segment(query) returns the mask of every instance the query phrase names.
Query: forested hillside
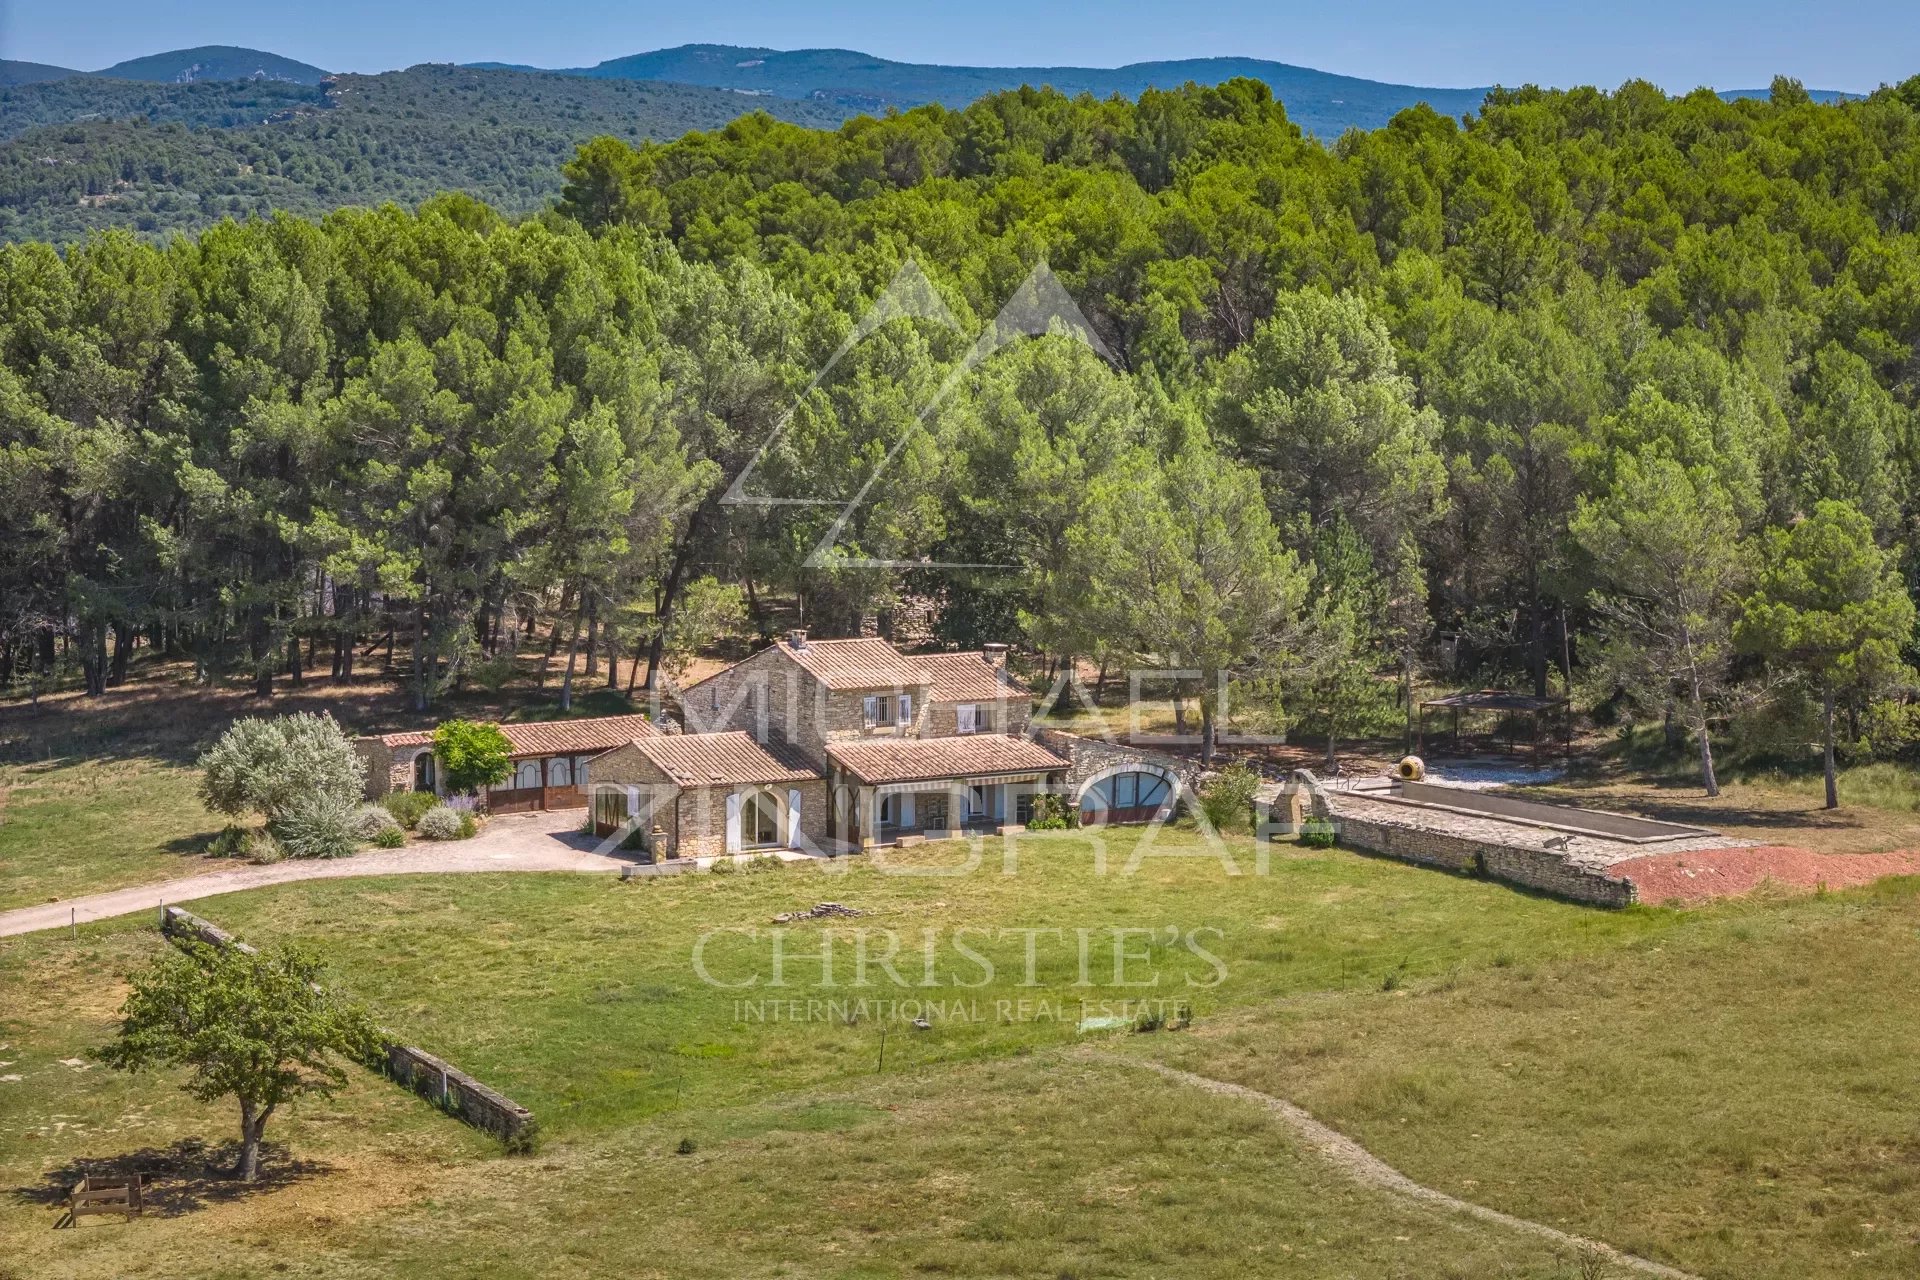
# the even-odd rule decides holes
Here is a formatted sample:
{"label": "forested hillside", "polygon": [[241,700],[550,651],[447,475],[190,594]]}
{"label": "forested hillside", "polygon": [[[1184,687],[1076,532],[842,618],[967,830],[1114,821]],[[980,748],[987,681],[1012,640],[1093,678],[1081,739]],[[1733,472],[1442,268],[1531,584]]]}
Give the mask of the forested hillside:
{"label": "forested hillside", "polygon": [[[223,217],[286,211],[314,217],[348,204],[417,203],[440,191],[465,190],[511,213],[530,213],[558,193],[559,167],[580,143],[602,133],[635,141],[719,126],[741,112],[743,96],[722,89],[425,66],[377,76],[340,76],[320,86],[269,80],[164,84],[78,78],[0,90],[0,239],[72,241],[93,230],[122,227],[149,234],[202,228]],[[823,104],[784,102],[769,107],[787,119],[831,125],[847,112]]]}
{"label": "forested hillside", "polygon": [[[1789,753],[1828,738],[1844,758],[1910,750],[1920,362],[1920,78],[1861,102],[1822,106],[1783,80],[1767,102],[1665,97],[1651,87],[1496,94],[1470,126],[1419,108],[1329,149],[1303,138],[1265,87],[1250,81],[1107,103],[1027,90],[818,133],[758,116],[662,145],[586,147],[554,212],[517,224],[470,200],[220,226],[167,248],[106,236],[62,256],[44,244],[0,249],[2,637],[14,673],[48,662],[64,632],[97,687],[112,678],[108,635],[141,635],[270,689],[299,636],[412,638],[417,698],[492,670],[526,626],[636,653],[673,645],[738,602],[765,627],[768,598],[791,598],[820,633],[847,633],[912,591],[941,601],[940,633],[954,640],[1017,639],[1047,655],[1232,673],[1236,719],[1339,736],[1392,724],[1415,676],[1574,690],[1585,705],[1664,723],[1708,765],[1706,730]],[[1039,262],[1049,262],[1113,360],[1057,331],[962,366],[977,336]],[[910,260],[943,302],[883,322],[809,391],[809,380]],[[729,505],[727,485],[767,443],[751,493],[858,503],[851,507]],[[1005,571],[896,568],[924,559],[1010,567]]]}

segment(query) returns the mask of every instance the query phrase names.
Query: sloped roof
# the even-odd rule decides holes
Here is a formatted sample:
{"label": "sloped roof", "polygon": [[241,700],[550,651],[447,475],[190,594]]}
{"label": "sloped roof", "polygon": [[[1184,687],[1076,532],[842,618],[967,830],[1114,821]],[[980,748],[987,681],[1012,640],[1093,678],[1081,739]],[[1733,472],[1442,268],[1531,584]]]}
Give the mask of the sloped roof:
{"label": "sloped roof", "polygon": [[[509,741],[512,756],[600,752],[640,739],[658,736],[660,731],[644,715],[622,716],[508,723],[499,726]],[[432,743],[433,731],[423,730],[384,735],[378,740],[388,747],[424,746]]]}
{"label": "sloped roof", "polygon": [[852,742],[828,743],[826,752],[836,765],[867,784],[1062,770],[1069,767],[1069,762],[1028,739],[996,734],[977,734],[952,737],[926,738],[879,738]]}
{"label": "sloped roof", "polygon": [[927,676],[919,659],[902,656],[888,641],[876,638],[809,640],[797,649],[784,639],[778,643],[782,653],[831,689],[914,688],[926,682]]}
{"label": "sloped roof", "polygon": [[923,655],[913,658],[931,681],[930,699],[939,702],[991,701],[1004,698],[1029,696],[1028,688],[1009,674],[1001,664],[989,661],[979,650]]}
{"label": "sloped roof", "polygon": [[780,742],[759,743],[748,731],[660,736],[636,739],[632,746],[678,785],[697,786],[783,782],[822,778],[822,773],[795,748]]}

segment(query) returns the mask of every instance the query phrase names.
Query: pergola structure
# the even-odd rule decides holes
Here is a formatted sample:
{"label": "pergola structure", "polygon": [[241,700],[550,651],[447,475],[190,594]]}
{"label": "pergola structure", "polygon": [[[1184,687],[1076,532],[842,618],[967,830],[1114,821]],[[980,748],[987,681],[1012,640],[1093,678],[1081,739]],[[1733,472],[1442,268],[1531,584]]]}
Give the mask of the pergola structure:
{"label": "pergola structure", "polygon": [[1434,709],[1452,710],[1451,738],[1456,749],[1462,736],[1462,713],[1490,712],[1509,719],[1505,747],[1510,754],[1515,750],[1516,738],[1512,731],[1513,720],[1524,714],[1532,725],[1531,750],[1537,760],[1542,750],[1541,720],[1545,713],[1558,713],[1561,723],[1563,753],[1571,755],[1571,719],[1568,699],[1564,697],[1537,696],[1496,689],[1482,689],[1451,694],[1421,701],[1418,741],[1421,750],[1427,735],[1428,713]]}

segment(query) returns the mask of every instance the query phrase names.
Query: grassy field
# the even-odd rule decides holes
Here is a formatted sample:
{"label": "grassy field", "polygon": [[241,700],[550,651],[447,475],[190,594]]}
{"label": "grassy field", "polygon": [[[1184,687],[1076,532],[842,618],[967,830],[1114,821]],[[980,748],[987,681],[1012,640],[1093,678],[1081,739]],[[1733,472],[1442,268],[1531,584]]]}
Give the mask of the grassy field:
{"label": "grassy field", "polygon": [[[1859,894],[1607,914],[1344,852],[1276,854],[1269,876],[1229,875],[1216,857],[1148,857],[1134,874],[1097,874],[1082,836],[1025,838],[1012,876],[999,861],[959,877],[889,874],[865,861],[624,885],[587,877],[467,877],[297,884],[207,901],[201,912],[258,941],[296,939],[325,946],[338,984],[367,1000],[383,1020],[535,1107],[548,1135],[535,1157],[510,1158],[392,1087],[364,1078],[341,1100],[297,1107],[276,1134],[279,1184],[230,1201],[208,1182],[174,1218],[52,1233],[45,1188],[88,1160],[148,1151],[193,1166],[188,1141],[226,1142],[233,1118],[186,1101],[165,1079],[120,1078],[81,1061],[109,1032],[118,972],[160,947],[149,922],[129,920],[0,942],[0,1084],[0,1237],[18,1244],[16,1275],[128,1273],[136,1256],[164,1274],[457,1275],[995,1275],[1582,1276],[1579,1262],[1529,1239],[1352,1188],[1254,1108],[1083,1056],[1089,1042],[1292,1097],[1414,1176],[1452,1193],[1719,1277],[1910,1276],[1920,1264],[1920,1030],[1920,888],[1899,881]],[[811,954],[834,931],[835,983],[823,986],[818,961],[793,963],[777,999],[942,998],[920,986],[919,932],[968,926],[995,976],[924,1032],[882,1016],[765,1022],[742,1010],[765,998],[772,916],[826,900],[849,904],[861,917],[791,925],[790,952]],[[1021,929],[1162,927],[1205,928],[1226,979],[1189,990],[1184,973],[1211,974],[1182,944],[1153,946],[1130,976],[1157,972],[1196,1018],[1189,1031],[1077,1033],[1081,1005],[1163,995],[1113,987],[1110,940],[1091,949],[1092,988],[1080,988],[1076,948],[1039,945],[1029,987]],[[709,974],[730,983],[760,972],[760,990],[710,988],[691,965],[702,932],[740,929],[707,952]],[[911,989],[897,992],[872,964],[883,929],[915,939],[896,961]],[[858,931],[868,930],[868,988],[854,986]],[[957,849],[914,852],[915,870],[947,865]],[[1161,837],[1165,854],[1201,852],[1193,837]],[[940,942],[937,972],[959,964]]]}

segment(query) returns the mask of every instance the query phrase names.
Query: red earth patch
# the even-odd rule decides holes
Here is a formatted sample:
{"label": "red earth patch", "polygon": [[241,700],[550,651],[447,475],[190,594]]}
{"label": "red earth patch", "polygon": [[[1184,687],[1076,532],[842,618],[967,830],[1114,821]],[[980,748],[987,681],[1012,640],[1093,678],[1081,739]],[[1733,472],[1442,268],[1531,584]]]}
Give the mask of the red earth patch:
{"label": "red earth patch", "polygon": [[1907,851],[1873,854],[1823,854],[1796,847],[1774,845],[1645,855],[1620,862],[1606,868],[1608,877],[1633,881],[1641,903],[1657,905],[1675,902],[1690,904],[1748,893],[1765,881],[1810,890],[1823,885],[1835,889],[1865,884],[1886,876],[1920,874],[1920,852]]}

